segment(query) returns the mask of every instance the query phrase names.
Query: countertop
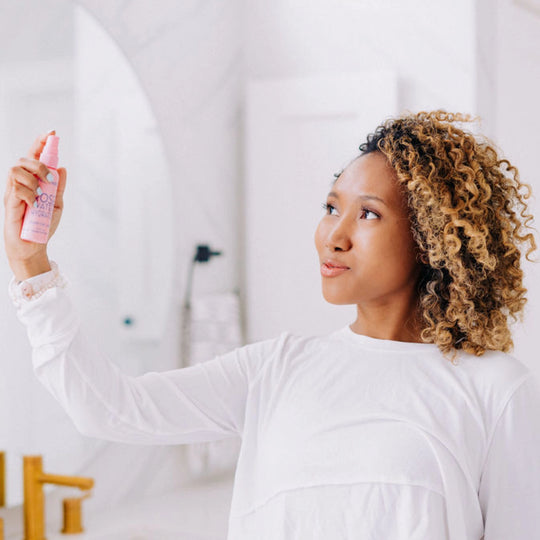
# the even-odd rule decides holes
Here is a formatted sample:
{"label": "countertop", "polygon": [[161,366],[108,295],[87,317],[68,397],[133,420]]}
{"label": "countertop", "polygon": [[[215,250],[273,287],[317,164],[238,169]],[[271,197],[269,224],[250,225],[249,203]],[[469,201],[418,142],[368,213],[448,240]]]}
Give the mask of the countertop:
{"label": "countertop", "polygon": [[[48,540],[225,540],[227,535],[228,517],[231,502],[234,476],[227,475],[216,479],[188,483],[181,488],[150,499],[138,500],[96,515],[86,515],[84,511],[84,501],[82,508],[83,533],[66,535],[60,532],[63,523],[47,523],[46,536]],[[21,540],[22,534],[6,535],[6,540]]]}

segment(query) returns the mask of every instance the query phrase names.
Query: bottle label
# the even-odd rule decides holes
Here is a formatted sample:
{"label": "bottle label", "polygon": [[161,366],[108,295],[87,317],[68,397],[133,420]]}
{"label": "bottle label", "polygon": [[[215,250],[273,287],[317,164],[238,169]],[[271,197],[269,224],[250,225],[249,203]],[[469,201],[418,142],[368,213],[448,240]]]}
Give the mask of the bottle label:
{"label": "bottle label", "polygon": [[54,180],[50,182],[39,180],[39,186],[42,192],[41,195],[36,196],[35,201],[38,207],[28,206],[25,213],[20,239],[41,243],[47,243],[51,220],[54,207],[58,183],[58,175],[57,171],[51,168]]}

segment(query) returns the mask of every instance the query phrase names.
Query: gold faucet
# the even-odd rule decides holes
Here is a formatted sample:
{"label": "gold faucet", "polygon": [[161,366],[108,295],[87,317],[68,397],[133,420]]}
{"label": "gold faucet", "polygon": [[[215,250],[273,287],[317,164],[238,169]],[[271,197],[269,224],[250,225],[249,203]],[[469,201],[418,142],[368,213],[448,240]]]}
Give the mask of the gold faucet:
{"label": "gold faucet", "polygon": [[43,472],[42,456],[23,456],[24,498],[24,540],[46,540],[45,535],[45,523],[44,514],[45,506],[44,501],[43,484],[50,484],[77,487],[83,490],[88,490],[92,488],[95,481],[91,478],[47,474]]}
{"label": "gold faucet", "polygon": [[0,455],[0,507],[5,507],[5,471],[6,467],[5,466],[5,452],[1,450]]}

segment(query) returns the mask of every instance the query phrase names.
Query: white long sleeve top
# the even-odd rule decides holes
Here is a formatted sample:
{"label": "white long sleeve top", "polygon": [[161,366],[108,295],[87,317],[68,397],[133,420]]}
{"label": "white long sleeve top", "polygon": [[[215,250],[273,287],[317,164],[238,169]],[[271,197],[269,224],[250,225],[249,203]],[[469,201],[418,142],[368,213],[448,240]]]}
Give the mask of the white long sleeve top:
{"label": "white long sleeve top", "polygon": [[[70,295],[70,284],[64,279],[47,289],[53,278],[53,271],[18,284],[12,278],[9,288],[19,319],[27,328],[35,374],[62,405],[78,429],[87,436],[138,444],[187,444],[241,435],[242,445],[236,471],[228,531],[228,540],[481,540],[540,540],[540,388],[529,368],[511,355],[490,350],[481,357],[460,353],[457,366],[444,359],[436,345],[383,340],[357,334],[347,326],[323,336],[301,337],[285,332],[272,339],[253,343],[187,368],[127,377],[84,332]],[[46,288],[35,297],[30,294],[32,282]]]}

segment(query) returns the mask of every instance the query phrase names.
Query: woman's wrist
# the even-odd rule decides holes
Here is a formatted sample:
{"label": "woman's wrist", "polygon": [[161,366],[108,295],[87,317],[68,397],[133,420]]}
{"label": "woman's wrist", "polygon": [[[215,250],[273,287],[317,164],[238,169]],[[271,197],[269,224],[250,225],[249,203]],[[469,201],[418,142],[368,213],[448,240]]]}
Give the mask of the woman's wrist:
{"label": "woman's wrist", "polygon": [[52,269],[47,254],[38,258],[21,261],[10,261],[10,265],[16,279],[19,282],[43,273],[50,271]]}
{"label": "woman's wrist", "polygon": [[10,280],[8,290],[11,298],[16,306],[20,307],[30,301],[35,300],[45,294],[49,289],[57,287],[62,288],[66,288],[68,283],[64,276],[60,273],[58,266],[55,261],[50,260],[51,270],[30,277],[18,283],[15,276]]}

